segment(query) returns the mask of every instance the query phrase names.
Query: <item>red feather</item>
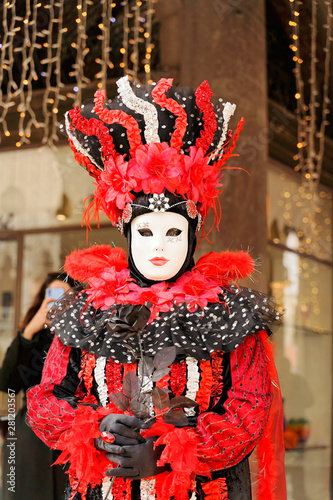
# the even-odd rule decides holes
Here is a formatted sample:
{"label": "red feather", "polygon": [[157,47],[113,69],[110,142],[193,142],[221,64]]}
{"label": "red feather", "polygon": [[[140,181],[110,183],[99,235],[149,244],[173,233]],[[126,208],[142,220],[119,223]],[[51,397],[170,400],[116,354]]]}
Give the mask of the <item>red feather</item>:
{"label": "red feather", "polygon": [[113,248],[108,245],[95,245],[87,249],[73,251],[66,259],[64,267],[65,271],[73,278],[79,281],[87,281],[87,279],[98,275],[100,271],[106,268],[114,267],[117,272],[127,268],[128,265],[125,250],[119,247]]}
{"label": "red feather", "polygon": [[229,251],[225,251],[220,253],[213,252],[209,252],[199,259],[195,267],[197,269],[207,278],[213,279],[222,285],[231,282],[249,277],[254,270],[254,262],[251,256],[247,252],[243,251],[233,252]]}

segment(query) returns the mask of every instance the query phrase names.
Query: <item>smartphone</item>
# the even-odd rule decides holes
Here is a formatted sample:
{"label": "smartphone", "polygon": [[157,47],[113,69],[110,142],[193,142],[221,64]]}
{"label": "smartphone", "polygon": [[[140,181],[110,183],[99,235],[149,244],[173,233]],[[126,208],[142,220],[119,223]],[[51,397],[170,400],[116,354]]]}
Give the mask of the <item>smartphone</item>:
{"label": "smartphone", "polygon": [[52,307],[54,303],[54,301],[58,299],[64,294],[64,289],[60,287],[58,288],[54,288],[48,287],[50,288],[46,288],[45,298],[48,299],[50,299],[51,298],[55,300],[53,301],[48,303],[48,308]]}

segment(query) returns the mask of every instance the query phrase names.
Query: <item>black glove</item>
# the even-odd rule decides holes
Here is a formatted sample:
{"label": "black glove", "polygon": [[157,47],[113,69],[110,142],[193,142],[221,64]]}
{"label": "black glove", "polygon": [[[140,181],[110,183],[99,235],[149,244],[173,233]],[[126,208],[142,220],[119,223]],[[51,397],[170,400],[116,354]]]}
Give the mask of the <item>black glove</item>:
{"label": "black glove", "polygon": [[158,467],[157,463],[163,450],[163,446],[158,446],[154,451],[154,443],[157,439],[156,435],[155,437],[150,437],[144,442],[140,444],[123,446],[124,454],[119,454],[107,453],[106,455],[109,460],[119,465],[118,468],[110,469],[106,471],[106,475],[109,476],[123,477],[131,479],[142,479],[153,476],[165,471],[167,467]]}
{"label": "black glove", "polygon": [[98,450],[110,452],[113,454],[125,454],[122,445],[137,445],[145,441],[138,431],[141,429],[147,429],[148,427],[143,421],[129,415],[117,414],[109,414],[103,418],[98,429],[102,432],[106,431],[112,434],[115,438],[113,443],[107,443],[101,438],[95,439],[95,445]]}

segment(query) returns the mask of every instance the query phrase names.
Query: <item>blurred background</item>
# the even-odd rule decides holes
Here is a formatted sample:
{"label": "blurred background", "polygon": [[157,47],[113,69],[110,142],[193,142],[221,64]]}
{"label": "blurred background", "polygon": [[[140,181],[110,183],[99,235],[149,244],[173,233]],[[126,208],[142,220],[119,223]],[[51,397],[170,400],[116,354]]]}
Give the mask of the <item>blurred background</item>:
{"label": "blurred background", "polygon": [[[220,230],[210,233],[215,251],[247,249],[259,263],[252,287],[271,293],[286,311],[283,324],[274,335],[276,358],[284,402],[288,500],[332,500],[332,263],[333,126],[330,115],[333,92],[332,63],[332,0],[144,0],[140,1],[42,0],[4,0],[0,6],[0,286],[0,362],[17,331],[19,323],[48,272],[62,269],[65,256],[74,249],[97,243],[112,243],[125,247],[125,241],[106,219],[101,218],[101,227],[88,233],[81,225],[85,199],[93,193],[94,185],[86,172],[75,163],[65,137],[58,130],[64,112],[89,97],[99,88],[105,88],[110,99],[116,94],[116,80],[127,73],[134,82],[144,84],[169,76],[182,86],[196,87],[207,78],[215,97],[238,105],[229,126],[234,129],[242,115],[246,123],[237,144],[237,156],[229,163],[248,171],[231,170],[224,173]],[[1,392],[0,412],[5,421],[7,413],[7,395]],[[198,256],[212,249],[212,245],[204,240],[198,251]]]}

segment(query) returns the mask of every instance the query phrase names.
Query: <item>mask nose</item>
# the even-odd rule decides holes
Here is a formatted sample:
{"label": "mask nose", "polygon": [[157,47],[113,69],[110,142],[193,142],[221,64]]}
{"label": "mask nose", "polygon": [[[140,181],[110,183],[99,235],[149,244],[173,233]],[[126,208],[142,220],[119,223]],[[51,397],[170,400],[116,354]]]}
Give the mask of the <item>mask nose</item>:
{"label": "mask nose", "polygon": [[154,242],[154,251],[157,252],[163,252],[165,248],[165,243],[164,239],[162,235],[158,235],[157,237],[156,235],[156,239]]}

